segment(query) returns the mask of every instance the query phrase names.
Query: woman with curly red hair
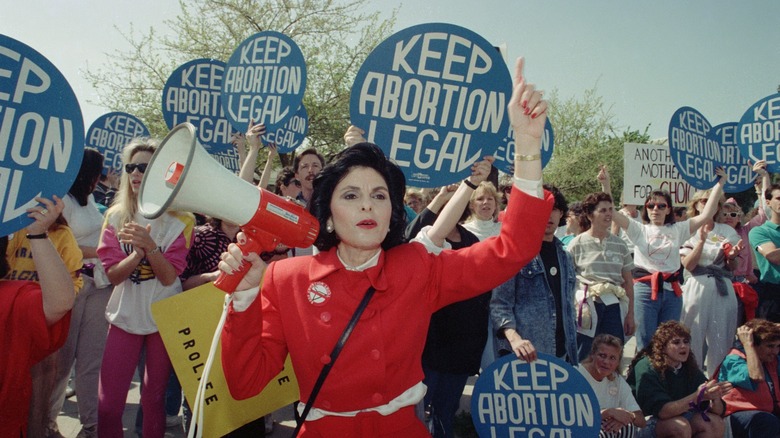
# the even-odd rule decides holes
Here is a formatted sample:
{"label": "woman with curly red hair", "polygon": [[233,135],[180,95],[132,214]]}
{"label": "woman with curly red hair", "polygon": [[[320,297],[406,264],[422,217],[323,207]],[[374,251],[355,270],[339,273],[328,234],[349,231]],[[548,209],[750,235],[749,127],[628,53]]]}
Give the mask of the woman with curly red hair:
{"label": "woman with curly red hair", "polygon": [[709,381],[697,365],[690,348],[690,331],[678,321],[668,321],[661,324],[655,332],[648,347],[638,353],[630,367],[627,380],[642,411],[651,416],[646,426],[655,437],[722,437],[724,433],[724,422],[721,416],[726,409],[722,397],[732,389],[732,383]]}

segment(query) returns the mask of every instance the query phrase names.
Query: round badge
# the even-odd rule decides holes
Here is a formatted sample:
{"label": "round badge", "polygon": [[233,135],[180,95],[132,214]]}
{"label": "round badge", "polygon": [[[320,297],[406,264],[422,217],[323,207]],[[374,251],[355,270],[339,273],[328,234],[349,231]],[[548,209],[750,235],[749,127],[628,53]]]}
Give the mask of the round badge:
{"label": "round badge", "polygon": [[549,274],[553,276],[557,275],[558,271],[558,270],[555,266],[551,267],[549,271],[551,273]]}
{"label": "round badge", "polygon": [[613,385],[609,387],[608,392],[610,396],[614,396],[613,397],[618,395],[618,387],[615,385]]}
{"label": "round badge", "polygon": [[325,283],[321,282],[313,282],[309,287],[307,291],[307,298],[310,303],[314,305],[323,305],[330,299],[331,295],[331,290]]}

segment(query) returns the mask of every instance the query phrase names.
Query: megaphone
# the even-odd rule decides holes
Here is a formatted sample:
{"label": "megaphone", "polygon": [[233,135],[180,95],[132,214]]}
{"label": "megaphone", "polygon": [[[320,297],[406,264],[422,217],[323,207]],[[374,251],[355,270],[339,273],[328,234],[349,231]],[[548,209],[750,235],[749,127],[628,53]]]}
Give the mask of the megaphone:
{"label": "megaphone", "polygon": [[[244,254],[273,250],[280,244],[290,247],[307,247],[313,244],[319,232],[319,223],[304,207],[290,199],[281,197],[241,179],[210,156],[197,140],[195,127],[189,123],[182,123],[172,129],[155,151],[144,174],[138,195],[140,212],[147,218],[154,219],[169,210],[195,212],[239,224],[246,237],[245,241],[237,242]],[[249,268],[248,264],[231,274],[221,273],[214,285],[221,290],[232,293]]]}

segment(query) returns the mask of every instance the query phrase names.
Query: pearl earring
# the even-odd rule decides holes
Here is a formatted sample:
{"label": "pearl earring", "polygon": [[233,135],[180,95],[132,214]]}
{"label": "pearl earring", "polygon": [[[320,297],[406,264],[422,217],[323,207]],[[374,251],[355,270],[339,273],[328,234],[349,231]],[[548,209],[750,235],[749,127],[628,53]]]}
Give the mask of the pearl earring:
{"label": "pearl earring", "polygon": [[329,233],[333,233],[334,231],[334,226],[333,224],[330,220],[326,222],[326,231]]}

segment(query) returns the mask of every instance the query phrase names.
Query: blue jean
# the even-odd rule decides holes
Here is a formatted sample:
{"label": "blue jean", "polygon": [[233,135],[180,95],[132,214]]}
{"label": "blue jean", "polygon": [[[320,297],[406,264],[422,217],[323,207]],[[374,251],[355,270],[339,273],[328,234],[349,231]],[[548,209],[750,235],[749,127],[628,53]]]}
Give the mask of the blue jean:
{"label": "blue jean", "polygon": [[468,374],[454,374],[438,372],[423,366],[425,376],[423,382],[427,387],[427,391],[424,400],[426,406],[431,405],[431,419],[433,423],[433,438],[447,438],[454,437],[453,426],[455,415],[460,405],[460,400],[469,376]]}
{"label": "blue jean", "polygon": [[176,374],[172,370],[166,390],[165,399],[165,406],[166,416],[177,416],[182,406],[182,389]]}
{"label": "blue jean", "polygon": [[634,315],[637,328],[636,331],[637,351],[650,344],[651,339],[658,326],[665,321],[676,320],[680,319],[682,308],[682,296],[678,297],[673,291],[665,290],[659,290],[656,301],[651,299],[651,290],[649,285],[645,283],[637,282],[634,285]]}
{"label": "blue jean", "polygon": [[593,337],[578,333],[577,335],[578,355],[579,363],[587,358],[591,350],[593,339],[600,334],[609,334],[615,336],[624,343],[624,334],[622,318],[621,317],[620,304],[613,304],[608,306],[601,302],[593,300],[598,323]]}
{"label": "blue jean", "polygon": [[773,414],[765,411],[750,410],[746,411],[735,412],[729,416],[731,423],[733,438],[772,438],[777,437],[780,432],[780,419]]}

